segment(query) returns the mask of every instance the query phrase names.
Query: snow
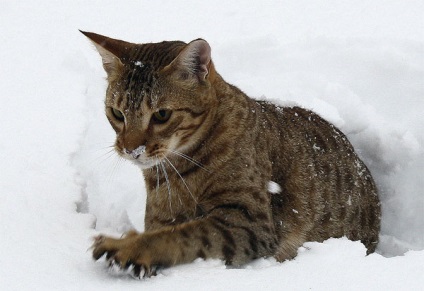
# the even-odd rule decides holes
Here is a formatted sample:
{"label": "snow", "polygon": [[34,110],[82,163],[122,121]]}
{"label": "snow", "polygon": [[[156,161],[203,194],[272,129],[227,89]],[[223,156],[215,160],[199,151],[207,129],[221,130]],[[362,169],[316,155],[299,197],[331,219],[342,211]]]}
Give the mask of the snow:
{"label": "snow", "polygon": [[281,186],[277,183],[273,181],[269,181],[268,184],[268,191],[272,194],[277,194],[281,192]]}
{"label": "snow", "polygon": [[[145,290],[281,290],[422,290],[424,286],[424,178],[423,174],[424,154],[424,1],[366,0],[208,1],[53,1],[3,0],[0,12],[0,91],[3,108],[1,112],[0,173],[0,286],[2,290],[122,290],[138,288]],[[108,271],[103,262],[93,262],[89,248],[95,235],[101,232],[115,235],[132,228],[143,229],[145,191],[141,174],[135,166],[119,158],[113,151],[114,133],[104,116],[103,101],[106,83],[99,55],[78,29],[91,31],[134,42],[155,42],[165,40],[189,41],[201,37],[210,42],[214,62],[221,75],[251,96],[284,104],[297,104],[316,111],[345,132],[374,175],[379,187],[383,210],[381,238],[377,253],[366,256],[364,245],[344,239],[331,239],[323,243],[307,242],[294,260],[278,264],[274,259],[260,259],[238,269],[226,268],[222,261],[207,260],[164,270],[156,277],[141,281]]]}

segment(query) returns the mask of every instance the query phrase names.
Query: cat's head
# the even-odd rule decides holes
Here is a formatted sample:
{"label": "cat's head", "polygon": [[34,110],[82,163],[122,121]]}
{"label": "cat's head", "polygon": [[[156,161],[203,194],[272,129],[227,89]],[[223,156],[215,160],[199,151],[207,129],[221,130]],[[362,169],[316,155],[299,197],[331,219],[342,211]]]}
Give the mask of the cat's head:
{"label": "cat's head", "polygon": [[102,57],[103,66],[107,74],[108,86],[106,96],[106,115],[111,125],[116,132],[115,150],[122,156],[132,161],[144,169],[152,167],[171,154],[180,154],[192,150],[200,144],[210,129],[215,111],[217,99],[212,84],[216,75],[211,59],[211,50],[209,45],[205,40],[197,39],[187,44],[179,41],[141,44],[130,43],[87,32],[81,32],[92,41]]}

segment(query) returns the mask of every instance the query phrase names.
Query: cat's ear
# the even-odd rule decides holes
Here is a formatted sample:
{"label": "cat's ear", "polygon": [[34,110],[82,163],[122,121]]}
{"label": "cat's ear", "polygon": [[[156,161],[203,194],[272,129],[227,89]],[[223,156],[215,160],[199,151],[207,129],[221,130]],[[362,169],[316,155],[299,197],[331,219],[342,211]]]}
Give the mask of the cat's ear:
{"label": "cat's ear", "polygon": [[189,43],[172,62],[169,66],[174,67],[183,79],[196,79],[203,81],[208,77],[211,64],[211,49],[209,45],[205,40],[201,39],[197,39]]}
{"label": "cat's ear", "polygon": [[100,54],[102,58],[103,66],[108,76],[109,80],[113,79],[118,75],[121,70],[123,66],[123,59],[125,59],[125,50],[127,50],[131,44],[123,41],[114,39],[101,35],[89,32],[85,32],[80,30],[80,32],[90,39]]}

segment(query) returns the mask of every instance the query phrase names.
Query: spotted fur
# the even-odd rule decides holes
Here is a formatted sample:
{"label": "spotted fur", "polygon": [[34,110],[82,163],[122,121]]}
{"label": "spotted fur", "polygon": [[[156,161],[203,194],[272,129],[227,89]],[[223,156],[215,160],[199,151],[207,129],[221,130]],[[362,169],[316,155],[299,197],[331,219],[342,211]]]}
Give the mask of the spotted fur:
{"label": "spotted fur", "polygon": [[[187,263],[197,258],[219,258],[232,265],[240,265],[260,257],[274,257],[281,261],[295,257],[299,247],[306,241],[322,241],[329,238],[346,236],[350,239],[363,241],[369,253],[376,249],[380,224],[380,205],[375,184],[368,169],[359,158],[344,134],[334,126],[311,111],[297,107],[280,107],[270,103],[251,99],[237,88],[225,82],[215,69],[210,57],[210,47],[206,41],[199,39],[187,44],[179,41],[144,44],[133,44],[87,32],[83,32],[95,45],[102,57],[109,83],[106,95],[106,114],[117,135],[115,146],[117,153],[142,167],[147,189],[145,233],[132,232],[119,239],[99,235],[95,242],[93,256],[98,259],[105,254],[123,267],[133,264],[137,274],[143,267],[147,275],[153,274],[156,267]],[[270,181],[279,185],[277,191],[269,189]]]}

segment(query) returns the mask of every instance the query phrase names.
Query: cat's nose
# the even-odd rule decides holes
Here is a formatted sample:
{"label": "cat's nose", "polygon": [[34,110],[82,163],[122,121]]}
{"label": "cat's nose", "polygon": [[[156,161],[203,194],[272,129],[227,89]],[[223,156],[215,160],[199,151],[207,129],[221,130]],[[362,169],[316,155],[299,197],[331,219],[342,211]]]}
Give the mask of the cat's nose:
{"label": "cat's nose", "polygon": [[129,155],[131,155],[134,159],[138,159],[138,158],[141,154],[145,153],[146,149],[146,147],[145,145],[141,145],[135,149],[131,151],[131,150],[124,149],[124,152]]}

